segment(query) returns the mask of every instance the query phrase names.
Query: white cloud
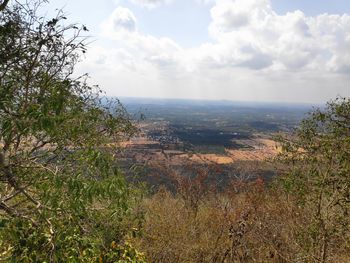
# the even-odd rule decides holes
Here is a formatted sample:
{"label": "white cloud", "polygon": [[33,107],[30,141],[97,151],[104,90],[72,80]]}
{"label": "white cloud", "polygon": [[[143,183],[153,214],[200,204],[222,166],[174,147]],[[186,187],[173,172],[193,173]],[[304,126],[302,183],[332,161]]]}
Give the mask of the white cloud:
{"label": "white cloud", "polygon": [[[131,59],[137,60],[139,64],[149,63],[160,68],[167,65],[174,64],[177,60],[178,55],[182,49],[176,42],[169,38],[163,37],[159,38],[149,35],[143,34],[137,31],[136,26],[129,26],[129,20],[131,25],[136,24],[136,20],[133,14],[129,9],[121,7],[117,7],[106,21],[102,25],[102,36],[115,40],[119,45],[123,47],[126,52],[133,54]],[[124,30],[125,21],[127,21],[127,30]],[[120,30],[120,23],[122,26],[122,30]]]}
{"label": "white cloud", "polygon": [[[268,0],[217,0],[216,5],[211,9],[212,22],[209,28],[210,33],[214,40],[221,45],[229,45],[231,54],[235,54],[237,64],[241,65],[250,65],[250,68],[262,69],[262,66],[269,67],[274,64],[281,65],[290,70],[302,69],[306,67],[340,72],[350,64],[345,51],[349,49],[349,44],[346,40],[347,36],[347,32],[350,32],[350,15],[345,15],[341,16],[337,15],[322,15],[314,17],[307,17],[300,11],[291,12],[284,15],[277,15],[273,10]],[[250,50],[253,46],[254,52],[250,52],[251,56],[246,57],[246,61],[241,64],[241,60],[244,56],[245,50]],[[263,56],[265,62],[272,61],[274,63],[260,63]],[[340,69],[333,64],[339,65],[343,65]],[[253,63],[256,58],[256,64]]]}
{"label": "white cloud", "polygon": [[216,30],[220,32],[227,32],[233,30],[238,30],[241,26],[246,26],[251,23],[253,18],[258,19],[265,14],[262,13],[267,13],[269,9],[268,1],[264,0],[241,0],[237,1],[229,0],[217,0],[216,4],[211,10],[211,14],[213,21],[211,27]]}
{"label": "white cloud", "polygon": [[215,3],[215,0],[195,0],[195,2],[197,2],[199,4],[203,4],[207,5]]}
{"label": "white cloud", "polygon": [[132,32],[136,31],[136,19],[134,15],[129,9],[121,7],[117,7],[113,12],[109,18],[104,24],[104,28],[105,26],[110,27],[107,29],[113,32],[118,32],[123,31],[121,32],[127,31]]}
{"label": "white cloud", "polygon": [[[208,28],[212,41],[193,48],[183,48],[175,41],[166,37],[160,38],[137,31],[137,19],[129,9],[117,7],[103,24],[103,37],[115,40],[116,48],[101,48],[93,50],[86,65],[99,68],[104,82],[118,83],[117,78],[131,90],[135,89],[134,95],[152,96],[166,92],[166,96],[185,97],[194,93],[199,97],[221,98],[246,99],[250,96],[260,96],[263,100],[269,95],[278,97],[283,100],[295,100],[294,96],[305,96],[305,100],[312,100],[317,86],[321,87],[324,97],[349,92],[347,85],[350,78],[350,15],[330,15],[326,14],[310,17],[298,10],[279,16],[272,8],[269,0],[217,0],[211,9],[212,21]],[[132,0],[148,7],[153,7],[169,1],[153,0]],[[149,92],[140,93],[135,90],[142,90],[142,85],[152,86]],[[260,92],[257,87],[263,88],[264,92]],[[113,72],[107,77],[105,72]],[[287,92],[285,96],[277,93]],[[317,99],[323,97],[317,93]],[[131,82],[126,82],[129,76]],[[331,85],[328,90],[325,85]],[[218,92],[212,90],[214,86]],[[293,86],[293,91],[288,90]]]}
{"label": "white cloud", "polygon": [[[158,7],[162,5],[167,5],[172,3],[176,0],[130,0],[132,3],[137,5],[145,7],[151,9]],[[215,0],[194,0],[196,3],[201,4],[207,5],[215,3]],[[117,5],[119,0],[113,0],[117,3]],[[188,1],[190,0],[186,0]]]}
{"label": "white cloud", "polygon": [[131,0],[132,3],[149,8],[154,8],[164,4],[168,4],[174,1],[172,0]]}

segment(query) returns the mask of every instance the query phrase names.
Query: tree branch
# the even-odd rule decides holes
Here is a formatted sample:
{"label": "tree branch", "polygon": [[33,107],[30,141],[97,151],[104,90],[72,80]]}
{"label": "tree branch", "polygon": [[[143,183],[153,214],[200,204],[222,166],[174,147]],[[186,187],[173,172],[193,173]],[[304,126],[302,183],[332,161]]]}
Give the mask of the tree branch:
{"label": "tree branch", "polygon": [[1,3],[3,4],[0,4],[0,12],[4,10],[9,2],[9,0],[5,0]]}

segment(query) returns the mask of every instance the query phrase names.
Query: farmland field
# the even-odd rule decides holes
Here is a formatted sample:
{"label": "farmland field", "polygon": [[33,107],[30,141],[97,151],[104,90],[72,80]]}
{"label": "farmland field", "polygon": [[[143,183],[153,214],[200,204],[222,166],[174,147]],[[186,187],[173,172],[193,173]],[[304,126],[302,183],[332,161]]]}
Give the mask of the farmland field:
{"label": "farmland field", "polygon": [[[254,175],[254,163],[259,162],[261,168],[261,163],[274,157],[279,151],[279,145],[273,140],[275,135],[281,132],[286,133],[292,132],[311,109],[309,105],[296,105],[239,103],[222,101],[159,100],[155,99],[124,99],[122,102],[137,124],[141,131],[127,143],[121,158],[123,165],[138,163],[142,168],[138,178],[154,183],[155,171],[157,171],[157,178],[161,177],[163,182],[167,181],[166,173],[159,175],[160,167],[177,171],[182,170],[186,167],[204,166],[209,164],[220,167],[219,172],[211,171],[213,178],[220,179],[242,173],[237,167],[242,165]],[[265,173],[270,174],[267,167]],[[188,174],[190,169],[186,168]],[[260,167],[259,173],[262,174]]]}

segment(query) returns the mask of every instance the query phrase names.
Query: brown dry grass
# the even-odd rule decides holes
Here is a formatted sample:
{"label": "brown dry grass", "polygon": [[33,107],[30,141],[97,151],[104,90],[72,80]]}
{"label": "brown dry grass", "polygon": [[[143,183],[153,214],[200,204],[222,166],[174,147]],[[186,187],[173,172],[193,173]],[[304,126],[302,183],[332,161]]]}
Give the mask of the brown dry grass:
{"label": "brown dry grass", "polygon": [[[142,207],[145,212],[145,219],[141,236],[134,239],[133,242],[137,248],[145,253],[149,262],[279,262],[319,262],[315,253],[310,249],[312,245],[309,236],[304,233],[310,221],[307,211],[299,207],[293,198],[275,189],[270,190],[265,187],[263,181],[259,180],[249,183],[233,183],[224,193],[206,192],[205,195],[200,194],[199,203],[188,202],[187,189],[188,185],[179,185],[179,193],[174,195],[163,189],[156,194],[144,200]],[[342,250],[343,244],[332,244],[332,254],[327,262],[350,262],[350,255]]]}

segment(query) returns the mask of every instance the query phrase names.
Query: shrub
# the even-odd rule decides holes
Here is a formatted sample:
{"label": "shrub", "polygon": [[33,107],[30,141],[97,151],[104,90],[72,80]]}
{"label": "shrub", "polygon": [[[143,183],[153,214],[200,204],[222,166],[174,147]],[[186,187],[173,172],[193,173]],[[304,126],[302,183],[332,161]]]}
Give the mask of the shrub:
{"label": "shrub", "polygon": [[55,18],[47,19],[39,15],[39,11],[44,1],[38,0],[6,5],[8,1],[4,2],[0,11],[0,254],[1,260],[13,262],[93,262],[112,253],[115,260],[115,248],[111,248],[110,244],[115,241],[119,248],[137,257],[133,248],[123,243],[132,223],[127,223],[132,205],[138,201],[138,191],[127,184],[122,176],[108,142],[116,142],[128,137],[134,132],[134,128],[122,106],[116,101],[102,100],[100,88],[88,86],[85,77],[73,77],[74,67],[85,50],[85,38],[81,35],[87,31],[86,27],[72,24],[65,24],[66,17],[60,10]]}

